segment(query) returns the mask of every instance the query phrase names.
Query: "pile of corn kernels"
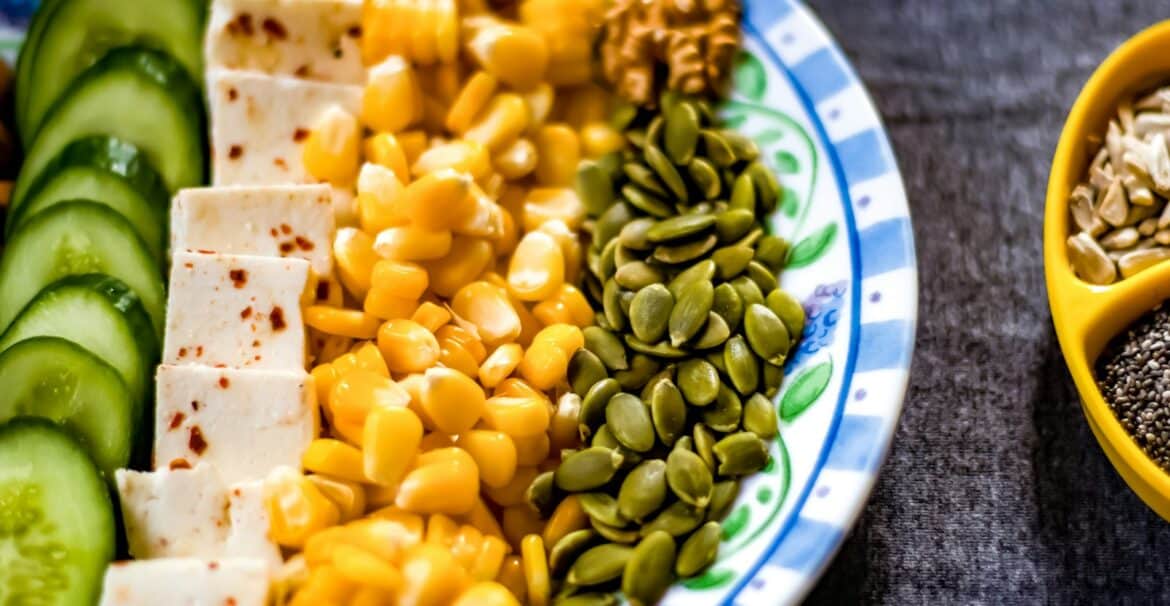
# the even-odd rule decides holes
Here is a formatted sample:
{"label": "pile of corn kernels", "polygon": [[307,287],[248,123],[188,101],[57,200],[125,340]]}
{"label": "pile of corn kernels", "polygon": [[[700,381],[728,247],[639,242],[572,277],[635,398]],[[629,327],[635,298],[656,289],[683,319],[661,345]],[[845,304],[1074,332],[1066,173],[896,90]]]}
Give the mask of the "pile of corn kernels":
{"label": "pile of corn kernels", "polygon": [[323,278],[305,315],[315,356],[314,378],[327,432],[309,446],[301,471],[278,469],[265,483],[272,535],[289,557],[277,591],[283,604],[500,605],[551,601],[545,546],[588,523],[576,499],[566,498],[546,522],[525,503],[525,492],[537,473],[555,468],[562,449],[577,447],[577,396],[567,392],[566,375],[570,355],[584,345],[581,328],[593,322],[592,308],[574,284],[581,272],[582,250],[577,234],[586,213],[572,186],[578,162],[623,147],[623,136],[607,125],[611,97],[592,82],[591,46],[604,8],[600,0],[524,0],[506,17],[477,2],[377,0],[364,3],[362,53],[370,71],[360,117],[334,107],[314,126],[305,143],[303,160],[311,175],[356,194],[352,215],[343,213],[333,246],[337,275]]}

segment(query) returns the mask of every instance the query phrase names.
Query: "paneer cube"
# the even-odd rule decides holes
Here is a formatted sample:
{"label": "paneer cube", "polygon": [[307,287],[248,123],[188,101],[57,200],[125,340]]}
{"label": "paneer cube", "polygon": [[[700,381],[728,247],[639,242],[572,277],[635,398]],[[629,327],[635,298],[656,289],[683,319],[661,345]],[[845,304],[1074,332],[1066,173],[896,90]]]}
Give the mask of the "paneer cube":
{"label": "paneer cube", "polygon": [[234,559],[208,560],[187,558],[116,562],[111,564],[106,573],[100,606],[205,606],[230,604],[236,606],[267,606],[269,593],[269,570],[263,561],[252,559]]}

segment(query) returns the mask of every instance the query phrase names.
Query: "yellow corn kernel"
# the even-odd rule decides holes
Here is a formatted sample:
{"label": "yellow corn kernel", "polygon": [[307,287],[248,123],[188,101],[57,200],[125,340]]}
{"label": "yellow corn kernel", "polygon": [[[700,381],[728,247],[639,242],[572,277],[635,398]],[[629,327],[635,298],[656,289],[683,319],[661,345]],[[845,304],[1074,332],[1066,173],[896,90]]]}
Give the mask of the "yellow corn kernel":
{"label": "yellow corn kernel", "polygon": [[543,531],[543,537],[545,545],[552,545],[571,532],[589,527],[589,520],[581,506],[577,495],[569,495],[560,502],[551,515]]}
{"label": "yellow corn kernel", "polygon": [[538,333],[534,339],[534,345],[539,342],[547,342],[556,346],[569,357],[578,350],[584,347],[584,338],[582,330],[575,325],[563,323],[548,325]]}
{"label": "yellow corn kernel", "polygon": [[448,606],[469,582],[466,574],[446,549],[423,543],[413,548],[408,554],[403,563],[402,570],[405,580],[397,602],[400,606]]}
{"label": "yellow corn kernel", "polygon": [[421,543],[423,539],[425,522],[421,516],[412,512],[408,512],[393,506],[387,506],[370,513],[367,518],[356,523],[361,524],[377,524],[390,530],[395,538],[394,542],[403,548],[410,548]]}
{"label": "yellow corn kernel", "polygon": [[391,56],[368,70],[368,80],[363,94],[361,115],[363,123],[377,131],[396,132],[402,130],[421,117],[421,92],[416,74],[408,62],[401,57]]}
{"label": "yellow corn kernel", "polygon": [[337,417],[331,421],[332,437],[337,438],[360,448],[363,442],[364,422]]}
{"label": "yellow corn kernel", "polygon": [[455,314],[475,325],[484,344],[490,346],[513,341],[521,332],[520,320],[507,297],[507,293],[498,287],[484,281],[475,281],[464,286],[457,291],[452,299],[451,305]]}
{"label": "yellow corn kernel", "polygon": [[480,479],[484,485],[491,487],[504,487],[514,478],[517,465],[517,450],[511,437],[501,432],[488,430],[470,430],[459,435],[457,445],[467,451],[476,462],[480,473]]}
{"label": "yellow corn kernel", "polygon": [[343,543],[338,545],[333,549],[332,560],[337,569],[352,582],[362,585],[374,587],[388,591],[398,591],[402,586],[404,581],[401,573],[391,565],[372,554],[356,546]]}
{"label": "yellow corn kernel", "polygon": [[338,507],[341,522],[346,522],[360,517],[365,513],[366,500],[365,490],[360,484],[319,474],[306,476],[321,492],[321,493]]}
{"label": "yellow corn kernel", "polygon": [[409,472],[399,487],[395,502],[396,506],[406,510],[422,513],[446,513],[456,515],[467,513],[474,507],[479,488],[478,469],[469,454],[458,448],[445,448],[424,453],[419,456],[415,468]]}
{"label": "yellow corn kernel", "polygon": [[472,195],[475,205],[475,210],[462,221],[451,228],[457,234],[494,240],[499,238],[504,231],[503,218],[504,212],[494,200],[479,187],[476,185],[472,187]]}
{"label": "yellow corn kernel", "polygon": [[505,560],[499,573],[496,580],[502,585],[506,587],[521,603],[526,603],[527,595],[527,587],[522,560],[521,556],[509,556]]}
{"label": "yellow corn kernel", "polygon": [[325,564],[311,570],[305,585],[295,594],[290,606],[319,606],[331,604],[345,604],[356,591],[357,587],[331,564]]}
{"label": "yellow corn kernel", "polygon": [[547,186],[570,186],[574,180],[580,158],[580,143],[576,132],[566,124],[560,123],[545,124],[537,131],[535,139],[538,161],[535,171],[538,181]]}
{"label": "yellow corn kernel", "polygon": [[411,61],[421,66],[429,66],[435,62],[437,53],[434,22],[438,13],[436,4],[428,2],[408,2],[408,10],[412,15],[408,33],[404,38],[403,42],[407,49],[405,55],[409,57]]}
{"label": "yellow corn kernel", "polygon": [[310,571],[304,556],[296,553],[283,563],[273,575],[272,586],[273,599],[275,604],[287,604],[292,594],[305,585],[310,575]]}
{"label": "yellow corn kernel", "polygon": [[424,542],[438,547],[447,548],[451,546],[458,532],[459,526],[454,520],[447,516],[442,514],[432,514],[427,521]]}
{"label": "yellow corn kernel", "polygon": [[392,133],[383,132],[371,136],[366,139],[364,145],[364,153],[367,161],[391,170],[402,185],[410,182],[409,166],[405,151],[399,139]]}
{"label": "yellow corn kernel", "polygon": [[569,358],[559,346],[552,342],[535,340],[527,350],[518,368],[522,377],[540,390],[549,390],[566,378]]}
{"label": "yellow corn kernel", "polygon": [[535,231],[524,234],[510,260],[507,279],[510,290],[516,297],[524,301],[538,301],[546,299],[556,292],[564,282],[565,267],[563,254],[559,243],[551,236],[544,232]]}
{"label": "yellow corn kernel", "polygon": [[[305,542],[302,555],[309,567],[315,568],[332,562],[332,555],[335,547],[343,542],[352,530],[346,526],[333,526],[322,530],[309,537]],[[309,476],[310,480],[319,476]]]}
{"label": "yellow corn kernel", "polygon": [[467,42],[467,49],[470,54],[483,69],[518,90],[527,90],[538,84],[544,76],[548,61],[548,49],[544,37],[529,27],[497,21],[477,30]]}
{"label": "yellow corn kernel", "polygon": [[454,243],[450,231],[432,231],[416,226],[400,226],[380,231],[372,244],[372,248],[381,258],[403,261],[420,261],[444,258],[451,250]]}
{"label": "yellow corn kernel", "polygon": [[395,288],[371,287],[367,293],[362,305],[365,314],[380,320],[389,320],[406,318],[412,315],[418,304],[417,299],[408,299],[397,296]]}
{"label": "yellow corn kernel", "polygon": [[423,326],[411,320],[403,319],[392,319],[381,326],[377,333],[378,346],[390,370],[396,374],[422,372],[436,364],[440,354],[439,344],[434,335]]}
{"label": "yellow corn kernel", "polygon": [[402,480],[418,452],[423,433],[422,423],[413,412],[406,408],[378,408],[371,411],[365,422],[363,446],[363,475],[371,482],[387,486],[395,486]]}
{"label": "yellow corn kernel", "polygon": [[472,578],[477,581],[493,580],[498,576],[510,547],[501,536],[488,535],[483,537],[479,551],[468,570]]}
{"label": "yellow corn kernel", "polygon": [[550,217],[539,225],[537,230],[553,237],[560,245],[565,264],[565,282],[570,283],[578,282],[583,265],[582,261],[583,251],[575,230],[559,217]]}
{"label": "yellow corn kernel", "polygon": [[502,93],[496,95],[479,115],[470,127],[463,134],[464,139],[479,142],[494,153],[508,146],[527,128],[529,121],[528,109],[523,99],[514,93]]}
{"label": "yellow corn kernel", "polygon": [[383,259],[375,263],[371,277],[371,287],[392,289],[397,296],[406,299],[419,299],[425,292],[428,285],[428,277],[426,271],[420,266],[413,263]]}
{"label": "yellow corn kernel", "polygon": [[365,586],[357,589],[347,604],[347,606],[382,606],[393,602],[393,593],[387,590],[371,586]]}
{"label": "yellow corn kernel", "polygon": [[310,373],[313,378],[313,382],[317,398],[318,405],[328,409],[329,406],[329,395],[338,378],[338,374],[335,368],[332,364],[326,363],[315,366]]}
{"label": "yellow corn kernel", "polygon": [[410,400],[410,394],[391,379],[374,372],[362,369],[355,369],[340,376],[329,395],[329,401],[335,424],[340,418],[363,425],[371,410],[379,408],[399,408],[406,407]]}
{"label": "yellow corn kernel", "polygon": [[451,313],[444,308],[432,302],[427,301],[420,304],[411,317],[411,320],[421,325],[433,333],[446,324],[451,320]]}
{"label": "yellow corn kernel", "polygon": [[507,587],[495,582],[480,582],[473,585],[463,592],[456,600],[453,606],[520,606],[520,603]]}
{"label": "yellow corn kernel", "polygon": [[308,537],[325,528],[334,526],[340,521],[339,509],[317,489],[315,485],[294,469],[287,467],[277,467],[265,479],[263,485],[263,496],[270,519],[270,537],[281,546],[301,548]]}
{"label": "yellow corn kernel", "polygon": [[522,539],[522,555],[528,592],[528,603],[532,606],[547,606],[549,602],[550,586],[549,573],[545,545],[539,534],[530,534]]}
{"label": "yellow corn kernel", "polygon": [[326,438],[317,438],[310,443],[302,457],[302,466],[309,471],[331,475],[346,480],[356,482],[367,482],[363,469],[363,459],[362,452],[353,446],[337,440]]}
{"label": "yellow corn kernel", "polygon": [[522,552],[522,540],[528,535],[539,535],[544,526],[544,522],[540,518],[539,514],[527,503],[505,507],[502,514],[502,524],[506,538],[517,552]]}
{"label": "yellow corn kernel", "polygon": [[377,164],[367,162],[363,164],[358,176],[357,189],[357,209],[360,226],[368,233],[376,233],[386,228],[406,224],[410,218],[403,204],[401,198],[404,187],[399,177],[390,169]]}
{"label": "yellow corn kernel", "polygon": [[440,356],[439,361],[443,366],[457,371],[471,378],[478,377],[478,365],[472,355],[461,345],[453,343],[440,343]]}
{"label": "yellow corn kernel", "polygon": [[456,446],[455,439],[451,436],[438,431],[432,431],[424,436],[419,447],[421,452],[428,452],[435,449],[452,447]]}
{"label": "yellow corn kernel", "polygon": [[571,233],[580,228],[585,216],[584,206],[575,191],[570,187],[548,187],[532,189],[524,206],[525,229],[529,231],[536,230],[548,222],[556,220],[562,221],[569,229]]}
{"label": "yellow corn kernel", "polygon": [[589,158],[597,158],[609,153],[621,150],[625,147],[626,141],[622,134],[606,122],[598,121],[587,123],[582,127],[579,135],[583,154]]}
{"label": "yellow corn kernel", "polygon": [[486,357],[487,351],[480,338],[462,323],[458,323],[463,319],[457,317],[455,318],[456,323],[445,326],[435,333],[440,342],[452,341],[456,342],[467,350],[472,356],[477,364],[481,363]]}
{"label": "yellow corn kernel", "polygon": [[389,377],[389,370],[381,353],[373,342],[364,342],[357,346],[353,352],[359,368],[366,369],[384,377]]}
{"label": "yellow corn kernel", "polygon": [[452,141],[431,147],[422,153],[412,167],[412,174],[417,177],[429,174],[444,169],[452,169],[460,173],[466,173],[478,180],[490,174],[492,167],[487,151],[482,144],[471,141]]}
{"label": "yellow corn kernel", "polygon": [[511,482],[504,486],[497,488],[485,487],[484,492],[493,502],[502,507],[508,507],[526,504],[526,491],[538,474],[536,467],[518,467]]}
{"label": "yellow corn kernel", "polygon": [[497,387],[493,393],[494,396],[524,397],[536,399],[548,404],[547,396],[543,392],[532,385],[522,378],[513,377],[505,380]]}
{"label": "yellow corn kernel", "polygon": [[583,328],[592,324],[594,317],[594,312],[584,294],[576,287],[571,284],[567,283],[550,298],[534,306],[533,313],[544,325],[561,324],[569,324]]}
{"label": "yellow corn kernel", "polygon": [[401,146],[406,157],[407,167],[415,162],[420,155],[429,145],[429,137],[425,131],[420,129],[405,131],[397,135],[398,142]]}
{"label": "yellow corn kernel", "polygon": [[498,86],[498,79],[493,75],[483,71],[478,71],[467,80],[452,104],[446,118],[446,127],[451,132],[461,134],[467,130],[476,116],[488,103]]}
{"label": "yellow corn kernel", "polygon": [[440,431],[449,434],[456,434],[470,430],[483,414],[485,398],[482,388],[469,377],[453,369],[438,367],[426,369],[421,392],[421,404]]}
{"label": "yellow corn kernel", "polygon": [[470,573],[481,550],[484,538],[478,530],[469,525],[460,526],[449,547],[451,553],[462,568]]}
{"label": "yellow corn kernel", "polygon": [[[407,518],[396,519],[376,518],[371,516],[350,523],[345,526],[349,532],[343,536],[343,541],[361,548],[387,562],[396,564],[400,563],[405,551],[419,542],[421,538]],[[402,511],[402,516],[412,515]]]}
{"label": "yellow corn kernel", "polygon": [[361,154],[360,127],[355,117],[337,105],[331,105],[311,130],[302,147],[302,160],[308,173],[317,179],[339,185],[352,183],[358,172]]}
{"label": "yellow corn kernel", "polygon": [[[427,230],[446,230],[461,222],[475,211],[475,201],[472,195],[471,187],[473,183],[472,177],[466,173],[450,168],[438,168],[416,180],[406,187],[402,194],[402,201],[414,225]],[[427,151],[418,160],[426,159]]]}
{"label": "yellow corn kernel", "polygon": [[511,144],[498,151],[493,157],[492,162],[493,166],[505,178],[511,180],[521,179],[534,171],[538,164],[538,154],[536,145],[530,140],[522,137],[517,139]]}
{"label": "yellow corn kernel", "polygon": [[391,53],[391,46],[395,41],[389,34],[395,23],[389,8],[395,5],[395,0],[373,0],[363,3],[361,21],[363,34],[361,38],[361,54],[363,62],[368,65],[373,63]]}
{"label": "yellow corn kernel", "polygon": [[366,339],[371,338],[376,334],[379,320],[360,311],[319,306],[310,306],[304,310],[304,320],[305,324],[324,333],[343,336],[358,339]]}
{"label": "yellow corn kernel", "polygon": [[357,352],[367,343],[359,342],[353,351],[344,354],[337,357],[332,363],[339,377],[343,376],[354,370],[365,370],[383,376],[389,376],[383,372],[385,363],[380,363],[369,356],[358,356]]}
{"label": "yellow corn kernel", "polygon": [[445,257],[424,264],[430,276],[431,290],[439,296],[448,298],[452,297],[459,288],[482,274],[494,257],[491,244],[483,239],[465,236],[456,236],[452,241],[449,253]]}
{"label": "yellow corn kernel", "polygon": [[335,236],[333,246],[333,252],[341,280],[347,290],[357,298],[363,298],[370,287],[370,276],[374,265],[378,259],[378,255],[374,251],[374,240],[367,234],[359,229],[348,227],[338,228]]}
{"label": "yellow corn kernel", "polygon": [[[474,527],[482,534],[486,537],[491,537],[503,539],[504,535],[495,514],[489,509],[482,497],[480,497],[471,511],[464,515],[463,519],[465,523]],[[493,575],[488,578],[494,578],[494,573]]]}
{"label": "yellow corn kernel", "polygon": [[533,466],[537,465],[543,461],[549,456],[550,450],[550,440],[548,434],[542,433],[532,436],[516,437],[512,438],[517,454],[517,464],[525,466]]}
{"label": "yellow corn kernel", "polygon": [[522,94],[530,114],[529,132],[534,132],[547,121],[552,112],[556,98],[556,92],[553,86],[546,82],[543,82]]}
{"label": "yellow corn kernel", "polygon": [[498,346],[484,361],[480,367],[478,375],[480,383],[487,388],[494,388],[514,371],[523,357],[523,350],[521,346],[515,343],[509,343]]}
{"label": "yellow corn kernel", "polygon": [[563,449],[576,447],[580,441],[578,428],[579,424],[579,415],[581,404],[581,398],[575,394],[568,393],[561,396],[557,403],[554,413],[550,422],[550,429],[548,434],[550,439],[550,449],[558,453]]}

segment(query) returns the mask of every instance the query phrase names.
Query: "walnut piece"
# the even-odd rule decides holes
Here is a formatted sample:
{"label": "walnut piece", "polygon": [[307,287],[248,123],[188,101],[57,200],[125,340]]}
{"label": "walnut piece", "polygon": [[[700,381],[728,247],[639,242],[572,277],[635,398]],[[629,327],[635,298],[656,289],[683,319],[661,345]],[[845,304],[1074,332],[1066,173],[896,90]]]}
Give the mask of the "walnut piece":
{"label": "walnut piece", "polygon": [[657,100],[660,89],[664,87],[691,95],[719,95],[728,80],[732,61],[740,45],[740,22],[742,11],[740,0],[614,0],[605,17],[601,53],[603,74],[623,97],[639,105],[652,106]]}

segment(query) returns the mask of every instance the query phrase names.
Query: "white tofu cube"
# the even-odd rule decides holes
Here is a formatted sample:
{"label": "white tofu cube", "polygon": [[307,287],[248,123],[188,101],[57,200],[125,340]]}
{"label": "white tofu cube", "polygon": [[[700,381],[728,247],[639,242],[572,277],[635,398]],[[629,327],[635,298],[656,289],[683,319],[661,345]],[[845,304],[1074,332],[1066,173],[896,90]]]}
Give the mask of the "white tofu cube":
{"label": "white tofu cube", "polygon": [[192,364],[233,368],[303,370],[306,360],[305,332],[301,312],[301,302],[309,285],[310,264],[302,259],[191,253],[181,252],[173,255],[168,300],[168,309],[163,358],[165,364]]}
{"label": "white tofu cube", "polygon": [[305,451],[318,432],[317,402],[312,377],[303,371],[243,370],[187,365],[160,365],[156,374],[156,408],[154,439],[154,463],[156,468],[169,466],[176,460],[192,466],[206,463],[214,466],[225,484],[261,479],[274,467],[285,465],[298,467]]}
{"label": "white tofu cube", "polygon": [[119,562],[112,563],[106,572],[100,606],[222,606],[226,604],[237,606],[266,606],[269,594],[269,570],[263,561],[251,559],[233,559],[211,560],[178,558]]}
{"label": "white tofu cube", "polygon": [[365,76],[360,50],[362,0],[301,1],[275,0],[216,0],[212,5],[205,44],[205,49],[208,67],[252,70],[313,80],[355,84],[364,84]]}
{"label": "white tofu cube", "polygon": [[270,539],[269,530],[271,526],[268,512],[263,499],[263,481],[258,481],[237,483],[228,490],[230,526],[223,552],[227,557],[254,558],[266,562],[272,571],[278,570],[283,563],[280,548]]}
{"label": "white tofu cube", "polygon": [[356,116],[360,113],[363,86],[333,84],[300,80],[292,78],[229,70],[216,70],[208,75],[210,104],[213,169],[212,185],[266,185],[318,183],[305,169],[302,160],[302,143],[328,107],[337,105]]}
{"label": "white tofu cube", "polygon": [[233,186],[184,189],[175,196],[171,210],[171,249],[176,252],[201,250],[232,254],[302,258],[310,262],[315,273],[320,276],[329,275],[332,266],[331,241],[334,225],[331,189],[326,185],[282,185],[278,186]]}
{"label": "white tofu cube", "polygon": [[138,558],[177,557],[200,557],[222,554],[230,523],[225,488],[215,470],[206,464],[193,468],[165,469],[153,472],[139,472],[119,469],[115,474],[131,556]]}

